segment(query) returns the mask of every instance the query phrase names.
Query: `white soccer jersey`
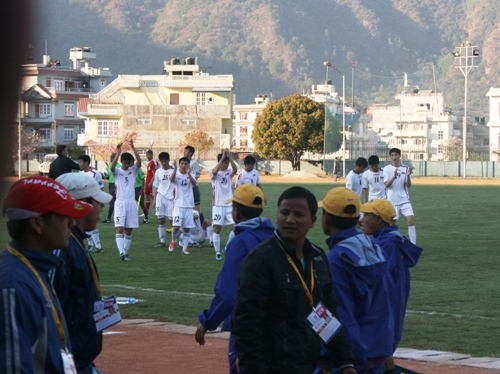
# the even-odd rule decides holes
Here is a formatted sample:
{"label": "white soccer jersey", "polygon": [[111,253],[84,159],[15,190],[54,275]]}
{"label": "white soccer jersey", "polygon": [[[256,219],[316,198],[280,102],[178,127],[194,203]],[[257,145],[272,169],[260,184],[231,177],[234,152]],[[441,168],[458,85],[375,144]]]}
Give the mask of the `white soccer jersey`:
{"label": "white soccer jersey", "polygon": [[360,198],[361,200],[362,196],[362,174],[357,174],[352,170],[347,174],[346,179],[346,187],[354,191]]}
{"label": "white soccer jersey", "polygon": [[410,202],[410,200],[407,185],[407,178],[409,178],[409,167],[405,165],[402,165],[398,167],[392,165],[388,165],[383,168],[384,174],[384,178],[385,182],[390,181],[394,176],[396,168],[397,170],[397,177],[394,181],[391,186],[387,188],[387,195],[390,202],[395,206]]}
{"label": "white soccer jersey", "polygon": [[93,168],[90,168],[89,171],[85,172],[86,171],[80,171],[83,173],[90,176],[95,179],[98,183],[101,189],[105,187],[104,186],[102,178],[101,173]]}
{"label": "white soccer jersey", "polygon": [[193,186],[189,178],[189,173],[181,174],[178,169],[176,173],[174,182],[175,192],[174,203],[174,207],[185,208],[194,208],[194,203]]}
{"label": "white soccer jersey", "polygon": [[219,170],[219,171],[215,176],[212,171],[211,173],[212,193],[213,197],[212,202],[212,206],[228,206],[232,205],[231,201],[228,205],[224,202],[233,197],[232,184],[232,178],[234,175],[233,169],[229,167],[229,168],[223,171]]}
{"label": "white soccer jersey", "polygon": [[201,173],[201,169],[198,162],[194,159],[191,159],[190,162],[190,172],[194,179],[197,180],[199,179]]}
{"label": "white soccer jersey", "polygon": [[253,169],[253,170],[249,172],[245,170],[242,170],[237,177],[235,184],[235,188],[239,186],[240,185],[247,184],[251,184],[256,185],[260,184],[260,176],[257,170]]}
{"label": "white soccer jersey", "polygon": [[387,199],[386,188],[384,184],[384,180],[383,169],[378,170],[380,171],[375,172],[368,170],[362,174],[362,189],[368,189],[368,201],[372,201],[374,199]]}
{"label": "white soccer jersey", "polygon": [[153,187],[157,188],[158,193],[164,197],[170,200],[174,199],[174,184],[170,181],[170,177],[175,168],[171,167],[166,170],[162,168],[156,170],[153,181]]}
{"label": "white soccer jersey", "polygon": [[126,170],[120,169],[122,168],[115,167],[113,174],[115,179],[116,199],[125,200],[135,200],[135,180],[138,173],[138,169],[135,164],[131,166]]}

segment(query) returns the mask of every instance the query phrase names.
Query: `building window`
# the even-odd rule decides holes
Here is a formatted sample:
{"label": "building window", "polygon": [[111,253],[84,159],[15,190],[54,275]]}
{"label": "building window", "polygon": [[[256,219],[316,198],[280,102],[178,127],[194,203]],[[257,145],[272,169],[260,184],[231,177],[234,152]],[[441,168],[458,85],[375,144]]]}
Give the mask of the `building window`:
{"label": "building window", "polygon": [[236,120],[237,114],[236,116],[236,112],[233,112],[233,120]]}
{"label": "building window", "polygon": [[206,96],[205,92],[197,92],[196,95],[196,105],[205,105],[206,103]]}
{"label": "building window", "polygon": [[241,113],[240,114],[240,119],[243,120],[248,120],[248,114],[247,112],[243,112]]}
{"label": "building window", "polygon": [[51,87],[51,80],[50,78],[46,78],[46,83],[45,87]]}
{"label": "building window", "polygon": [[438,140],[443,140],[443,131],[438,131]]}
{"label": "building window", "polygon": [[240,147],[248,147],[248,140],[240,140]]}
{"label": "building window", "polygon": [[118,121],[99,120],[101,121],[98,121],[98,136],[111,136],[115,135],[118,129]]}
{"label": "building window", "polygon": [[40,138],[40,140],[51,140],[51,136],[52,130],[47,128],[42,128],[38,131]]}
{"label": "building window", "polygon": [[188,119],[182,119],[180,120],[180,124],[181,126],[188,125],[196,125],[197,121],[196,120]]}
{"label": "building window", "polygon": [[246,126],[241,126],[240,129],[240,136],[247,136],[248,134],[248,127]]}
{"label": "building window", "polygon": [[72,103],[65,103],[64,106],[64,116],[67,117],[74,117],[74,104]]}
{"label": "building window", "polygon": [[64,141],[71,142],[74,138],[74,128],[72,127],[64,127]]}
{"label": "building window", "polygon": [[146,118],[142,119],[136,119],[136,123],[139,125],[150,125],[152,124],[152,120],[149,118]]}
{"label": "building window", "polygon": [[443,153],[443,149],[442,145],[438,145],[437,152],[438,154],[442,154]]}
{"label": "building window", "polygon": [[51,116],[51,104],[36,104],[35,107],[35,118],[46,118],[50,116]]}
{"label": "building window", "polygon": [[65,84],[63,80],[54,80],[54,87],[56,91],[64,91]]}
{"label": "building window", "polygon": [[106,87],[106,80],[101,80],[100,83],[101,90],[102,89]]}
{"label": "building window", "polygon": [[177,94],[170,94],[170,105],[179,105],[179,94],[175,93]]}

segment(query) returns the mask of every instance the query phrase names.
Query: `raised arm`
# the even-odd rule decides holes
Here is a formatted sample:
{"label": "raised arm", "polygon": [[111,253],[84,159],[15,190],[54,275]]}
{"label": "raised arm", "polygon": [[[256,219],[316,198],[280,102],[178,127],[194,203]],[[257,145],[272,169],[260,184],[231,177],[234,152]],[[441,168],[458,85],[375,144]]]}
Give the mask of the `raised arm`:
{"label": "raised arm", "polygon": [[225,153],[227,158],[229,159],[233,172],[232,176],[236,175],[238,169],[236,164],[232,158],[230,153],[229,150],[226,150]]}
{"label": "raised arm", "polygon": [[111,164],[110,169],[112,173],[114,173],[116,166],[117,163],[120,156],[122,152],[122,143],[119,143],[117,146],[116,151],[116,155]]}
{"label": "raised arm", "polygon": [[170,181],[173,182],[175,181],[177,170],[177,160],[174,160],[173,163],[173,171],[171,175],[170,176]]}
{"label": "raised arm", "polygon": [[136,163],[135,164],[137,168],[141,168],[141,166],[142,162],[139,154],[134,145],[134,143],[132,139],[130,141],[130,145],[133,151],[134,155],[136,159]]}

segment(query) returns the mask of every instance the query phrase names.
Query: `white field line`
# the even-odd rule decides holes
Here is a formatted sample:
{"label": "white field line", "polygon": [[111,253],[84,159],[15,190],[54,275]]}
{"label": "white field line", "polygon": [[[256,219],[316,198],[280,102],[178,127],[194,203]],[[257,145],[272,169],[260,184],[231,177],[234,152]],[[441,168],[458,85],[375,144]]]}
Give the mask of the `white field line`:
{"label": "white field line", "polygon": [[436,312],[432,311],[431,312],[423,311],[407,310],[406,313],[410,314],[414,314],[431,315],[452,317],[456,318],[460,318],[476,320],[483,320],[496,321],[500,320],[500,318],[489,317],[477,316],[469,315],[465,315],[449,313]]}

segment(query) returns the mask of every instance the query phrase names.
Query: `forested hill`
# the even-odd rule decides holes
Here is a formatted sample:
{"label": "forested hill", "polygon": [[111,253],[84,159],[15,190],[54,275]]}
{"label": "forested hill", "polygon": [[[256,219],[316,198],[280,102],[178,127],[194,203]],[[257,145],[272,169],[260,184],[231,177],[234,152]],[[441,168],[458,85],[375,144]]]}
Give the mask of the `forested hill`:
{"label": "forested hill", "polygon": [[[111,68],[114,75],[121,74],[162,74],[163,60],[173,57],[197,57],[199,66],[211,74],[234,74],[236,83],[237,103],[251,103],[256,94],[265,93],[277,98],[296,92],[308,92],[313,84],[321,84],[325,78],[326,70],[322,62],[329,61],[345,74],[347,99],[352,96],[352,79],[354,70],[354,95],[363,107],[372,103],[390,103],[403,86],[403,76],[407,71],[410,84],[445,93],[447,104],[459,113],[463,107],[464,91],[464,76],[455,66],[451,52],[460,42],[468,40],[481,49],[480,63],[469,75],[469,113],[487,114],[488,101],[485,95],[491,86],[500,86],[500,62],[497,55],[500,45],[500,0],[212,0],[42,0],[35,12],[37,23],[34,39],[36,62],[41,62],[47,39],[49,56],[69,66],[69,49],[74,46],[91,46],[99,55],[94,65]],[[329,78],[341,93],[341,75],[329,68]]]}

